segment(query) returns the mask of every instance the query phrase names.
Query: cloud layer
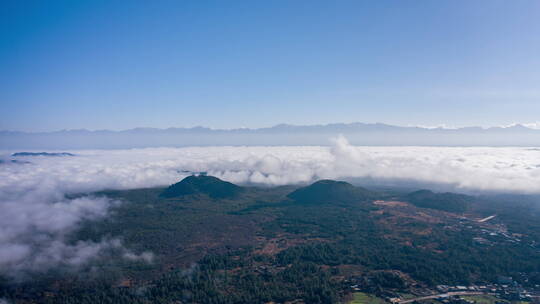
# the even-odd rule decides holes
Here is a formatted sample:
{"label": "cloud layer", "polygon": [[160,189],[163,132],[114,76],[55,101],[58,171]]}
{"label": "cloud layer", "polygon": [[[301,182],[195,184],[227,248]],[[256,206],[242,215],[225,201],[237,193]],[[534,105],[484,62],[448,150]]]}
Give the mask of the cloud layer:
{"label": "cloud layer", "polygon": [[[119,203],[103,197],[86,196],[68,200],[65,195],[107,189],[126,189],[169,185],[194,172],[203,171],[232,182],[277,185],[296,183],[305,183],[322,178],[365,178],[381,181],[410,181],[440,184],[465,191],[492,191],[530,193],[540,193],[540,149],[530,148],[453,148],[431,147],[352,147],[344,137],[335,138],[333,147],[217,147],[157,148],[122,150],[94,150],[72,151],[77,157],[20,157],[21,163],[3,162],[0,168],[0,269],[19,270],[39,270],[58,265],[79,266],[92,259],[106,248],[123,248],[119,240],[104,240],[98,243],[86,242],[68,243],[65,236],[74,231],[83,220],[97,220],[107,216],[111,207]],[[123,257],[130,259],[151,259],[151,255],[138,256],[128,251],[123,251]],[[14,151],[4,151],[4,158]]]}

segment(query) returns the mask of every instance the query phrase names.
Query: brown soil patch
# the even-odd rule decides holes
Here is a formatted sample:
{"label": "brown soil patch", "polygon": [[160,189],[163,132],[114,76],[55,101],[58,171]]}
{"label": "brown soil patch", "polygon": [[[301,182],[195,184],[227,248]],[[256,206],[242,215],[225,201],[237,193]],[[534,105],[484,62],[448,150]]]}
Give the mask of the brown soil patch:
{"label": "brown soil patch", "polygon": [[379,205],[392,207],[396,207],[398,206],[403,207],[408,206],[408,203],[399,201],[391,201],[377,200],[373,202],[375,205]]}

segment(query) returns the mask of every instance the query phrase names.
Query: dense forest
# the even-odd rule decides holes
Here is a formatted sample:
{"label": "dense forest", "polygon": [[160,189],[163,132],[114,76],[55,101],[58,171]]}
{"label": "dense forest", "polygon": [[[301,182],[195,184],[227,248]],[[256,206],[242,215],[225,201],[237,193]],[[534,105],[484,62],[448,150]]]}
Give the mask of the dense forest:
{"label": "dense forest", "polygon": [[[121,238],[133,252],[151,251],[156,257],[152,263],[126,261],[112,255],[75,272],[68,270],[33,274],[31,280],[15,280],[5,277],[0,282],[0,297],[19,303],[282,303],[336,303],[343,302],[350,292],[351,281],[357,282],[362,289],[377,294],[387,289],[404,290],[410,285],[433,286],[440,284],[467,284],[495,282],[500,275],[511,276],[524,285],[540,284],[540,222],[536,206],[523,204],[520,212],[508,204],[506,199],[474,198],[456,194],[437,194],[430,192],[401,193],[371,191],[342,182],[324,181],[299,189],[291,186],[271,188],[240,187],[214,179],[200,178],[201,184],[192,178],[171,188],[185,190],[180,193],[160,188],[102,192],[98,194],[122,200],[111,218],[98,222],[88,222],[72,236],[73,240],[98,240],[104,236]],[[510,242],[498,236],[478,244],[479,233],[487,229],[501,229],[502,225],[511,233],[520,235],[520,242]],[[476,219],[493,213],[500,214],[495,223],[478,223]]]}

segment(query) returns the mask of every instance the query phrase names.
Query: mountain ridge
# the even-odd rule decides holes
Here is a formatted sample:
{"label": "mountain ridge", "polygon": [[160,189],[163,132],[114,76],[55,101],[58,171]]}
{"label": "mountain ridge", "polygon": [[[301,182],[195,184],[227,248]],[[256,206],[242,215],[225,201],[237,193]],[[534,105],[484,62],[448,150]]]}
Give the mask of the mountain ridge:
{"label": "mountain ridge", "polygon": [[359,123],[339,123],[320,125],[298,125],[282,124],[271,127],[259,128],[214,129],[200,126],[189,128],[137,128],[117,131],[107,130],[89,130],[83,129],[46,132],[0,131],[0,149],[19,149],[34,150],[53,149],[57,150],[68,149],[122,149],[156,147],[215,146],[327,146],[331,143],[330,139],[341,135],[346,136],[351,144],[367,146],[529,146],[537,146],[540,142],[540,130],[534,129],[521,125],[485,128],[479,127],[449,128],[403,127],[380,123]]}
{"label": "mountain ridge", "polygon": [[502,130],[513,131],[511,130],[531,131],[540,133],[540,129],[531,128],[523,124],[514,124],[507,126],[493,126],[489,127],[473,126],[469,126],[452,128],[440,126],[436,127],[419,126],[402,126],[378,122],[374,123],[353,122],[351,123],[332,123],[322,124],[300,125],[283,123],[274,125],[269,127],[251,128],[213,128],[204,126],[159,128],[153,127],[138,127],[118,130],[104,129],[93,130],[84,128],[78,129],[66,129],[50,131],[29,131],[7,130],[0,130],[0,134],[41,134],[64,133],[127,133],[148,132],[152,133],[157,132],[187,132],[191,131],[204,132],[254,132],[302,130],[328,130],[334,128],[348,128],[350,129],[359,128],[375,130],[392,129],[438,131],[498,131]]}

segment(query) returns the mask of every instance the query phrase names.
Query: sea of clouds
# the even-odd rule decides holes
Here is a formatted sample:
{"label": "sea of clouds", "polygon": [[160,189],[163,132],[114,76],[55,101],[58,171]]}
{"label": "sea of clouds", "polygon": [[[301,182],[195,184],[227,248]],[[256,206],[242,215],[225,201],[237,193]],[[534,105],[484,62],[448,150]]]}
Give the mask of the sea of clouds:
{"label": "sea of clouds", "polygon": [[[106,189],[128,189],[169,185],[178,181],[192,172],[204,172],[235,183],[250,183],[266,185],[279,185],[311,182],[318,179],[363,178],[378,181],[410,181],[420,183],[439,184],[458,191],[471,192],[483,191],[540,194],[540,149],[535,148],[441,147],[352,147],[345,138],[339,136],[331,147],[216,147],[154,148],[123,150],[94,150],[70,151],[75,157],[18,157],[19,163],[3,162],[0,166],[0,273],[9,274],[25,271],[43,271],[60,265],[76,268],[99,256],[102,251],[113,248],[129,259],[152,260],[151,253],[136,254],[126,249],[118,239],[104,239],[99,242],[69,242],[68,237],[83,221],[98,220],[110,215],[111,210],[120,202],[90,194],[71,199],[67,194],[89,193]],[[10,155],[13,151],[1,152],[3,160],[13,159]]]}

